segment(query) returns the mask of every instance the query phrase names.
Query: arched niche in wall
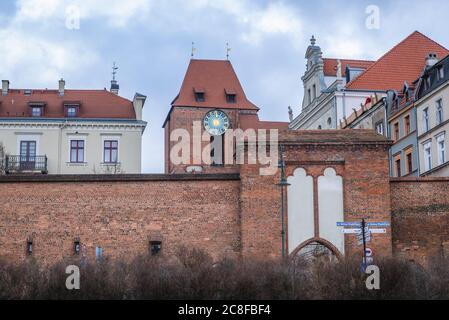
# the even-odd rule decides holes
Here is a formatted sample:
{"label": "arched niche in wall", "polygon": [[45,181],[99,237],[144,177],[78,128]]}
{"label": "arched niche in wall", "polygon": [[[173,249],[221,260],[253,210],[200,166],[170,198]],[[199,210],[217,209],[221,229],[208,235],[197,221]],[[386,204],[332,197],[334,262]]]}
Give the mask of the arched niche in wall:
{"label": "arched niche in wall", "polygon": [[330,261],[335,261],[342,258],[342,256],[338,249],[329,242],[323,239],[319,238],[314,238],[308,240],[304,242],[294,249],[290,256],[292,260],[297,258],[308,261],[318,259],[322,259]]}
{"label": "arched niche in wall", "polygon": [[337,222],[344,221],[343,194],[343,180],[341,176],[338,176],[333,168],[328,168],[324,171],[324,175],[318,178],[318,201],[319,223],[319,234],[321,238],[325,239],[331,243],[344,255],[344,234],[341,233],[341,229],[336,227]]}
{"label": "arched niche in wall", "polygon": [[299,245],[308,239],[313,238],[314,236],[314,205],[313,182],[313,177],[307,175],[306,171],[302,168],[298,168],[293,172],[293,176],[288,177],[288,182],[290,185],[287,192],[288,204],[288,245],[290,253]]}

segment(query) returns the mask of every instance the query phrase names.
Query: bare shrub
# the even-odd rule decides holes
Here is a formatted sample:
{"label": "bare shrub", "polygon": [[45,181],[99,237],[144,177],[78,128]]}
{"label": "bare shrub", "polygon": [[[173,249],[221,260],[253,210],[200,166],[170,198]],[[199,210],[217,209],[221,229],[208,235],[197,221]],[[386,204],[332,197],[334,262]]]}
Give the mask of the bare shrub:
{"label": "bare shrub", "polygon": [[[114,260],[103,259],[99,261],[82,261],[78,259],[66,259],[48,267],[39,266],[33,259],[28,259],[19,264],[13,264],[0,260],[0,299],[167,299],[171,300],[186,299],[253,299],[257,300],[270,299],[449,299],[449,259],[434,259],[426,268],[404,260],[387,258],[376,261],[381,273],[380,290],[368,290],[365,283],[367,275],[360,271],[360,261],[348,259],[332,262],[324,260],[304,261],[299,259],[282,261],[278,260],[234,259],[225,258],[215,261],[206,253],[198,249],[179,248],[175,258],[169,260],[161,256],[141,255],[130,261],[120,259]],[[68,265],[80,265],[81,279],[81,290],[67,290],[65,286],[67,275],[65,271]]]}

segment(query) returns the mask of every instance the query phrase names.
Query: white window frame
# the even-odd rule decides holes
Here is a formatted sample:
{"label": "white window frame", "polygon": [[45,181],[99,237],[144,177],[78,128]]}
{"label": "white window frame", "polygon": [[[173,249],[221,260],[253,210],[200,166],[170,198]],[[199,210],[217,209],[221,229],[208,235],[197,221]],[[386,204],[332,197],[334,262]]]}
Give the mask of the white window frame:
{"label": "white window frame", "polygon": [[444,120],[443,106],[443,102],[442,99],[438,99],[436,102],[436,119],[437,125],[441,124]]}
{"label": "white window frame", "polygon": [[438,165],[441,165],[445,163],[446,161],[445,139],[445,133],[443,133],[436,136],[438,155]]}
{"label": "white window frame", "polygon": [[423,111],[423,132],[428,132],[430,128],[429,121],[429,110],[427,106]]}
{"label": "white window frame", "polygon": [[[383,120],[382,122],[378,122],[375,126],[375,129],[378,134],[384,135],[384,125]],[[379,129],[380,127],[380,131]]]}
{"label": "white window frame", "polygon": [[432,146],[431,140],[427,141],[428,142],[423,143],[423,148],[424,166],[425,172],[431,170],[432,168],[432,150],[431,146]]}

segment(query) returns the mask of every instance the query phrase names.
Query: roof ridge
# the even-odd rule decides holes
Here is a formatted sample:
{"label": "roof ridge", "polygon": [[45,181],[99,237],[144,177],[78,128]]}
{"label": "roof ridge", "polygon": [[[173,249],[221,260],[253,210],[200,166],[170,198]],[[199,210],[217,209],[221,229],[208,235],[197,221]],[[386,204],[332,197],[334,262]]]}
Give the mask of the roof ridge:
{"label": "roof ridge", "polygon": [[340,60],[353,61],[370,62],[375,62],[378,60],[373,60],[359,59],[343,58],[329,58],[325,57],[327,58],[323,58],[323,60]]}
{"label": "roof ridge", "polygon": [[434,40],[428,37],[422,33],[416,30],[413,32],[401,41],[394,46],[388,51],[384,54],[369,67],[363,72],[344,86],[347,88],[364,76],[366,73],[380,63],[386,57],[397,48],[408,40],[415,35],[419,35],[429,40],[439,46],[443,49],[447,51],[449,51],[449,50],[444,47],[440,44]]}

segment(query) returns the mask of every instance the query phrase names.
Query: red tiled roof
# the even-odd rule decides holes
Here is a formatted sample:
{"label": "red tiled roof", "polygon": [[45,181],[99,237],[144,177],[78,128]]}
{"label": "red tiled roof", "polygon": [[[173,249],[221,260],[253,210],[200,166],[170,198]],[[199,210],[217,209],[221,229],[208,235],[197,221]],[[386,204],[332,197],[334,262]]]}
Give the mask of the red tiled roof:
{"label": "red tiled roof", "polygon": [[275,129],[284,130],[288,129],[289,123],[287,122],[282,122],[264,121],[260,121],[258,115],[256,114],[241,114],[239,118],[240,122],[240,127],[242,130],[253,129],[257,130],[258,129]]}
{"label": "red tiled roof", "polygon": [[347,89],[362,90],[376,90],[385,91],[391,89],[400,91],[405,81],[411,84],[415,79],[419,77],[425,66],[426,58],[430,53],[436,53],[440,59],[449,54],[448,50],[439,44],[417,31],[415,31],[409,36],[389,51],[364,72],[346,86]]}
{"label": "red tiled roof", "polygon": [[374,61],[360,60],[341,59],[323,58],[324,66],[324,75],[326,76],[330,76],[335,77],[337,74],[337,69],[338,61],[339,59],[342,65],[342,76],[345,77],[346,75],[346,67],[349,66],[353,68],[357,68],[366,69],[375,63]]}
{"label": "red tiled roof", "polygon": [[[178,96],[174,99],[171,106],[212,107],[234,109],[244,109],[259,110],[252,102],[250,102],[247,98],[230,61],[224,60],[202,60],[192,59],[189,65]],[[194,93],[197,88],[204,89],[205,102],[196,102]],[[226,92],[232,92],[236,94],[236,103],[228,103],[226,99]]]}
{"label": "red tiled roof", "polygon": [[36,102],[41,102],[45,103],[43,118],[65,118],[65,113],[64,104],[76,103],[80,103],[78,118],[129,119],[135,119],[136,117],[132,101],[114,94],[106,90],[65,90],[64,95],[60,96],[58,90],[32,90],[32,95],[25,95],[23,89],[10,89],[6,96],[0,96],[0,117],[31,117],[31,112],[29,103]]}

